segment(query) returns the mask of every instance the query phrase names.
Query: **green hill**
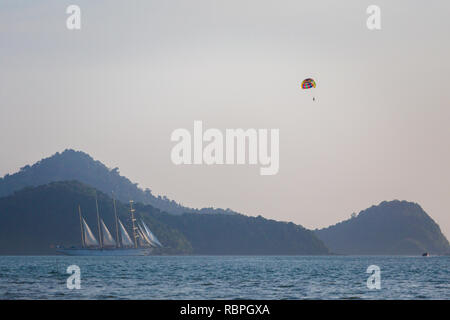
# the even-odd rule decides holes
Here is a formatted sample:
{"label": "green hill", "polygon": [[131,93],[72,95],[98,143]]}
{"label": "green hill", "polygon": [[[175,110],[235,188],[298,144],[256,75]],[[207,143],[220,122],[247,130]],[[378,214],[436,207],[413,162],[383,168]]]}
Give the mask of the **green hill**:
{"label": "green hill", "polygon": [[434,254],[446,254],[450,253],[449,243],[441,231],[439,227],[427,213],[417,204],[409,202],[396,200],[388,202],[384,202],[360,212],[357,216],[324,229],[317,230],[316,234],[334,253],[347,254],[382,254],[417,255],[427,252]]}
{"label": "green hill", "polygon": [[[154,217],[163,223],[182,232],[190,242],[196,254],[245,255],[317,255],[330,253],[328,248],[315,236],[313,232],[293,223],[282,222],[266,219],[260,216],[256,217],[250,217],[239,214],[230,215],[216,214],[203,215],[192,213],[186,213],[180,216],[170,215],[162,213],[155,213]],[[136,209],[145,213],[147,206],[138,205]]]}
{"label": "green hill", "polygon": [[248,217],[229,210],[209,208],[199,209],[188,208],[164,197],[154,196],[149,189],[143,190],[119,173],[118,168],[110,169],[100,162],[93,159],[87,154],[79,151],[66,150],[29,166],[22,167],[17,173],[0,178],[0,213],[0,254],[46,254],[55,252],[49,247],[56,244],[67,245],[79,244],[79,224],[77,207],[80,203],[89,224],[96,227],[95,206],[95,189],[99,190],[100,210],[108,226],[113,226],[112,200],[109,196],[113,190],[116,197],[126,205],[118,202],[118,211],[125,223],[130,224],[127,203],[129,199],[135,199],[137,211],[166,246],[161,253],[175,254],[325,254],[329,252],[347,254],[420,254],[424,252],[435,254],[450,254],[449,243],[435,222],[416,204],[403,201],[384,202],[361,212],[358,216],[330,227],[312,232],[292,223],[279,222],[258,217]]}
{"label": "green hill", "polygon": [[[150,205],[136,204],[136,215],[141,216],[165,247],[159,253],[168,254],[324,254],[329,252],[325,246],[312,232],[292,223],[277,222],[260,217],[256,218],[239,215],[207,214],[188,213],[181,215],[170,215],[155,208]],[[96,229],[95,189],[75,181],[56,182],[36,187],[29,187],[16,192],[12,195],[0,199],[0,254],[54,254],[53,246],[57,244],[67,246],[80,244],[80,227],[77,209],[79,203],[84,217],[95,233]],[[101,216],[110,230],[114,230],[113,201],[106,195],[97,191]],[[131,223],[127,205],[117,202],[118,215],[130,231]]]}
{"label": "green hill", "polygon": [[147,204],[166,212],[174,214],[181,214],[186,212],[205,213],[218,213],[229,214],[234,212],[228,209],[205,208],[201,209],[196,209],[185,207],[172,200],[164,196],[154,196],[150,189],[141,190],[136,183],[134,183],[125,177],[120,175],[118,168],[110,169],[99,161],[95,160],[90,156],[84,152],[68,149],[61,153],[57,153],[50,157],[43,159],[32,165],[28,165],[21,168],[19,172],[0,178],[0,197],[9,195],[16,191],[26,187],[43,185],[51,182],[76,180],[93,187],[107,194],[111,194],[112,190],[120,201],[126,202],[130,199]]}

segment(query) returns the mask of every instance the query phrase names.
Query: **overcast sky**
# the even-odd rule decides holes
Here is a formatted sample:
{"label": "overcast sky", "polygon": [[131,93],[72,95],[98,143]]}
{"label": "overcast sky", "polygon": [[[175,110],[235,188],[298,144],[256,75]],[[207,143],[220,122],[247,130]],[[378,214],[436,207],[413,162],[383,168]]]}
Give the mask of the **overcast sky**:
{"label": "overcast sky", "polygon": [[[450,239],[450,26],[448,1],[215,1],[209,0],[195,1],[37,1],[1,0],[0,6],[0,176],[67,148],[82,150],[111,167],[119,167],[122,174],[157,194],[165,195],[187,206],[196,207],[210,206],[228,208],[247,214],[294,222],[309,228],[325,227],[384,200],[400,199],[419,203],[439,224]],[[202,120],[204,128],[280,128],[280,171],[276,176],[260,176],[258,166],[175,166],[170,159],[172,131],[178,128],[192,129],[194,120]],[[77,3],[81,8],[81,31],[69,31],[66,27],[66,7]],[[366,28],[366,9],[371,3],[381,7],[381,31],[371,31]],[[317,79],[316,102],[299,88],[299,82],[308,76]]]}

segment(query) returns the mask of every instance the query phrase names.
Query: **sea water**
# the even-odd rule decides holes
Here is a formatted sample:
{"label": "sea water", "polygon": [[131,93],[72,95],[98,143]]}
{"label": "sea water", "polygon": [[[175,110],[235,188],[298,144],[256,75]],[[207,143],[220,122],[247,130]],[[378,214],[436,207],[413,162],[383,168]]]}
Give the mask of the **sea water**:
{"label": "sea water", "polygon": [[[157,256],[135,257],[79,257],[57,256],[0,256],[0,299],[450,299],[450,257],[358,256]],[[367,285],[367,279],[372,275],[366,272],[370,264],[380,267],[380,289],[370,289]],[[68,289],[67,280],[71,275],[67,273],[67,268],[72,265],[78,266],[80,271],[80,289]]]}

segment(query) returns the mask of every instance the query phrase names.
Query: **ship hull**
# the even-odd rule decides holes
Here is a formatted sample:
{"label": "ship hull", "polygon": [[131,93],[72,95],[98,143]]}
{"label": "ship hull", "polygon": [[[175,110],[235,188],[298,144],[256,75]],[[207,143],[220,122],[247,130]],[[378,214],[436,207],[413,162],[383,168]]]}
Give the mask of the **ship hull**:
{"label": "ship hull", "polygon": [[59,248],[55,251],[60,254],[72,256],[146,256],[151,254],[152,249],[146,248],[141,248],[119,249],[87,249],[79,248],[81,249],[73,248]]}

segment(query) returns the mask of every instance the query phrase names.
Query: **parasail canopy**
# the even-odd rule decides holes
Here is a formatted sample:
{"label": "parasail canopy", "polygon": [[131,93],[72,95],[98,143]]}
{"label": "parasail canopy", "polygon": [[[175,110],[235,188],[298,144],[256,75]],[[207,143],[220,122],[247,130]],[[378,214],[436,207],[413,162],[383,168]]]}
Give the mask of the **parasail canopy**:
{"label": "parasail canopy", "polygon": [[308,79],[303,80],[301,84],[302,89],[305,89],[316,88],[316,84],[315,80],[311,78],[306,78]]}

